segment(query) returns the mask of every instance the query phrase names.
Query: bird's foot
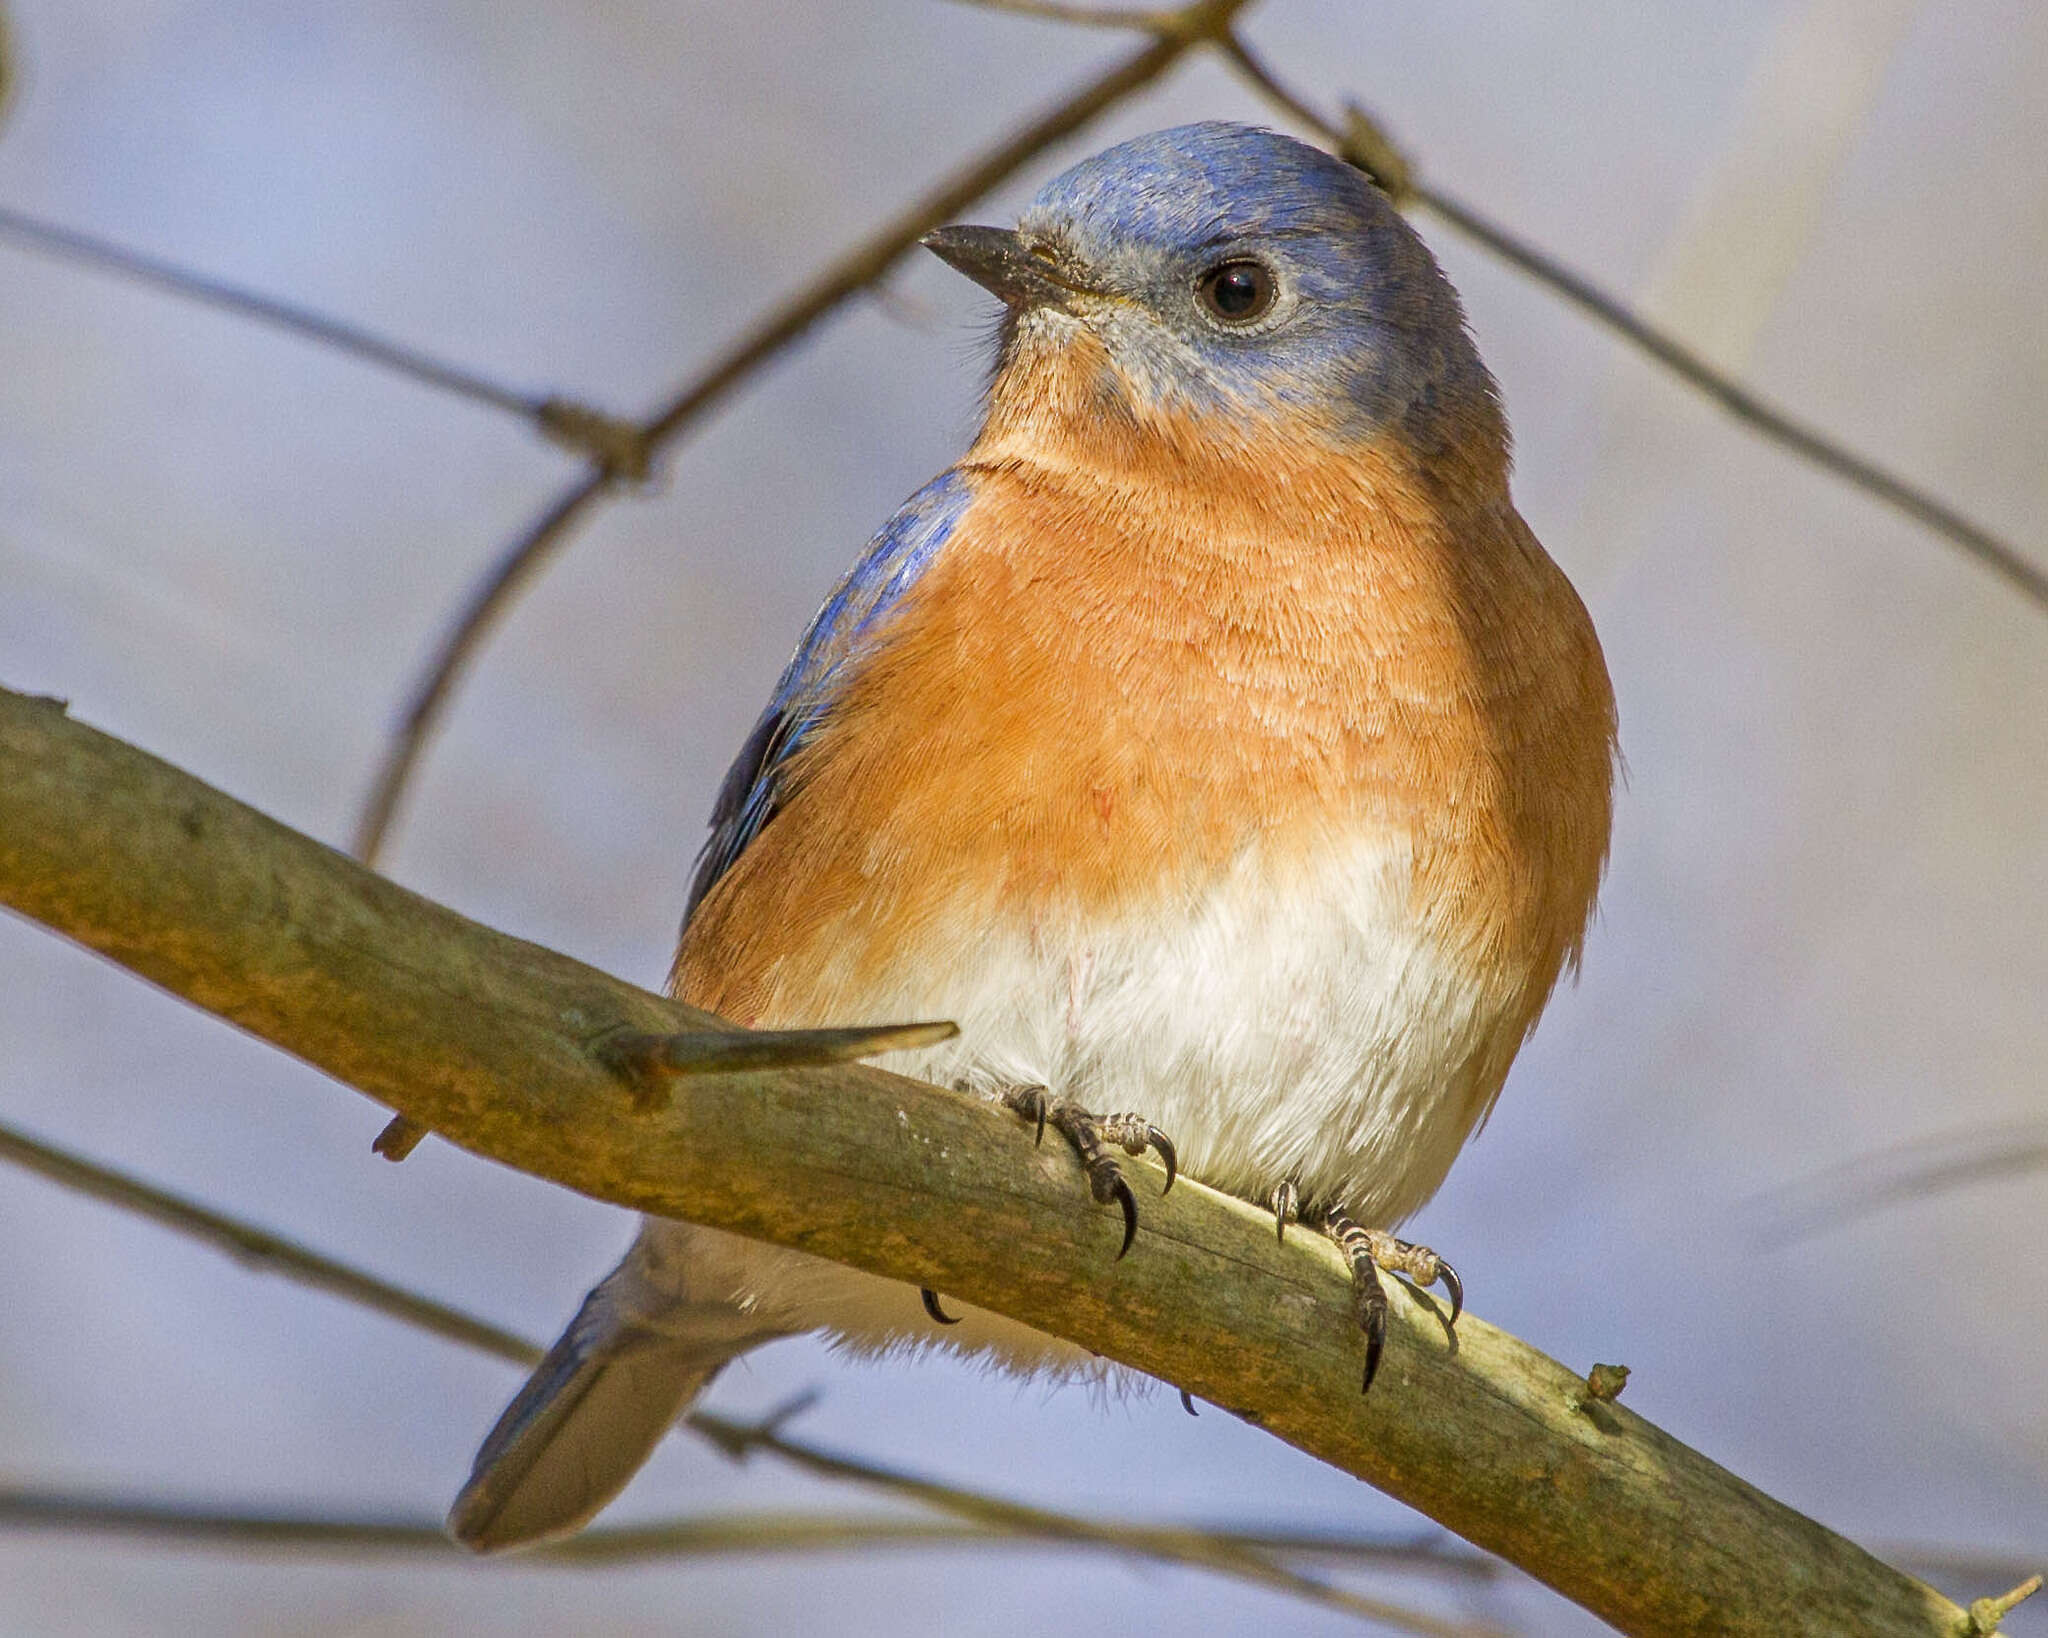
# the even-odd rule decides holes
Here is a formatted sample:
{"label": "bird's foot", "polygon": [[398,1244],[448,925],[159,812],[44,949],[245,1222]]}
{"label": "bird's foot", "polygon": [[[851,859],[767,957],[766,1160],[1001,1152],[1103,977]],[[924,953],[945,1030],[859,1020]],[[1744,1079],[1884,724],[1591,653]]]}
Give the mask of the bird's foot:
{"label": "bird's foot", "polygon": [[1135,1114],[1094,1115],[1065,1100],[1052,1097],[1045,1087],[1036,1086],[1007,1089],[1002,1095],[1004,1105],[1035,1125],[1037,1140],[1041,1143],[1048,1125],[1065,1137],[1086,1170],[1093,1198],[1100,1204],[1119,1203],[1126,1227],[1118,1258],[1128,1252],[1135,1237],[1138,1219],[1137,1201],[1121,1166],[1111,1151],[1115,1147],[1136,1158],[1149,1150],[1156,1152],[1165,1166],[1166,1180],[1162,1194],[1170,1190],[1177,1175],[1177,1155],[1173,1144],[1159,1128]]}
{"label": "bird's foot", "polygon": [[1406,1242],[1385,1231],[1362,1228],[1342,1209],[1332,1209],[1323,1216],[1322,1227],[1348,1257],[1353,1272],[1354,1312],[1367,1341],[1362,1391],[1369,1391],[1378,1370],[1385,1344],[1389,1306],[1386,1291],[1379,1275],[1382,1270],[1402,1276],[1421,1289],[1442,1282],[1450,1301],[1445,1331],[1452,1334],[1463,1307],[1463,1285],[1453,1266],[1429,1248]]}

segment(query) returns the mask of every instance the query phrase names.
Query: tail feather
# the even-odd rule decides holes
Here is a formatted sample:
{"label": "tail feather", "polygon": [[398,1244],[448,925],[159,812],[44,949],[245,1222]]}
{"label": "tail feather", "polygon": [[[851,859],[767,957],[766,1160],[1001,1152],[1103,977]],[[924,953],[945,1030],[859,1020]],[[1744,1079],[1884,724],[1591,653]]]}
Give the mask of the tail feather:
{"label": "tail feather", "polygon": [[636,1315],[619,1288],[624,1268],[597,1288],[484,1440],[470,1476],[449,1514],[448,1529],[460,1543],[478,1552],[502,1551],[555,1539],[581,1528],[621,1491],[674,1422],[728,1361],[779,1334],[730,1302],[685,1302],[663,1307],[656,1325]]}

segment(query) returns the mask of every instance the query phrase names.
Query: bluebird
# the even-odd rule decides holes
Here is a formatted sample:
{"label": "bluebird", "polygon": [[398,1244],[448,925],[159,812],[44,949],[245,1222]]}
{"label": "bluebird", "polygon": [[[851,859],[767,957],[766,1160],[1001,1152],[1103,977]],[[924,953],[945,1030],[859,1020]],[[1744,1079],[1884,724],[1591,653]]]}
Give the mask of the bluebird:
{"label": "bluebird", "polygon": [[[923,242],[1005,304],[984,423],[969,452],[889,520],[823,605],[719,790],[672,973],[675,995],[749,1026],[796,1028],[909,1016],[956,1019],[960,1035],[890,1065],[1005,1105],[1072,1146],[1097,1203],[1122,1208],[1125,1248],[1138,1213],[1118,1152],[1166,1166],[1331,1235],[1349,1256],[1370,1379],[1385,1330],[1384,1270],[1463,1298],[1448,1263],[1390,1232],[1435,1192],[1584,939],[1608,845],[1616,722],[1611,687],[1586,610],[1511,503],[1507,425],[1452,288],[1417,235],[1356,168],[1263,129],[1204,122],[1124,142],[1051,181],[1012,230],[944,227]],[[487,1437],[449,1522],[463,1543],[491,1551],[570,1533],[600,1511],[726,1362],[775,1338],[821,1330],[857,1353],[941,1345],[1021,1371],[1083,1378],[1106,1368],[1071,1344],[931,1293],[707,1227],[651,1219]]]}

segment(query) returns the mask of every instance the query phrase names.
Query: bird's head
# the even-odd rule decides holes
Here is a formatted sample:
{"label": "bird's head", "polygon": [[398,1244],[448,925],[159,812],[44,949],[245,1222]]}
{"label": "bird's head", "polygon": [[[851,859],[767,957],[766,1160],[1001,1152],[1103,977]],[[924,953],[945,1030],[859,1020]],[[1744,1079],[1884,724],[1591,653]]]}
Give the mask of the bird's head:
{"label": "bird's head", "polygon": [[925,236],[926,247],[1000,297],[1007,307],[991,394],[990,430],[1098,439],[1121,428],[1171,427],[1205,437],[1285,438],[1340,445],[1395,434],[1426,452],[1481,442],[1505,449],[1492,382],[1467,333],[1457,297],[1427,249],[1385,197],[1357,169],[1309,145],[1265,130],[1214,121],[1158,132],[1120,144],[1056,177],[1032,202],[1016,228],[946,227]]}

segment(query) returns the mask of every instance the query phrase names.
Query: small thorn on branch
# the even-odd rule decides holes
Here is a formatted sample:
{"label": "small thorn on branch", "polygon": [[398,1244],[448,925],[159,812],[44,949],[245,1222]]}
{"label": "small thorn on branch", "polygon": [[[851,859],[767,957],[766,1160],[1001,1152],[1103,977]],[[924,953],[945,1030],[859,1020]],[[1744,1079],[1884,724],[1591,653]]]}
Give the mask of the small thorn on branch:
{"label": "small thorn on branch", "polygon": [[792,1030],[709,1030],[666,1033],[627,1031],[607,1036],[595,1051],[609,1067],[637,1084],[636,1103],[648,1109],[659,1105],[661,1083],[670,1077],[792,1068],[819,1067],[855,1061],[885,1053],[934,1045],[957,1036],[959,1027],[951,1022],[937,1021],[888,1025]]}
{"label": "small thorn on branch", "polygon": [[1969,1638],[1995,1638],[2005,1615],[2040,1589],[2043,1584],[2043,1575],[2035,1574],[2002,1596],[1979,1598],[1969,1606]]}
{"label": "small thorn on branch", "polygon": [[392,1163],[403,1162],[429,1133],[430,1129],[414,1122],[404,1115],[397,1115],[385,1126],[373,1142],[373,1151]]}
{"label": "small thorn on branch", "polygon": [[1587,1374],[1580,1404],[1601,1403],[1612,1403],[1617,1400],[1625,1387],[1630,1375],[1628,1366],[1595,1363]]}

